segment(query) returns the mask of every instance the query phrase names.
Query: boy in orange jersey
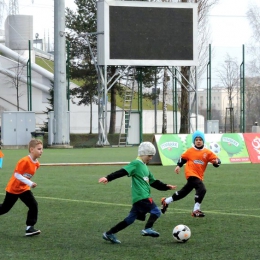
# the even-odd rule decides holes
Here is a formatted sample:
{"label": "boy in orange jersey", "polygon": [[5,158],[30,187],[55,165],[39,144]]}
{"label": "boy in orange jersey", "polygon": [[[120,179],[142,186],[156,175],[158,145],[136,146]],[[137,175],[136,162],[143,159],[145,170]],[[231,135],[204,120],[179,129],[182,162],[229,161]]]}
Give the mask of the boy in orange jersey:
{"label": "boy in orange jersey", "polygon": [[6,187],[6,195],[2,204],[0,204],[0,215],[7,213],[14,205],[19,198],[29,209],[27,215],[26,225],[27,225],[25,236],[29,236],[38,235],[42,231],[34,229],[34,225],[36,224],[38,215],[38,204],[30,188],[34,188],[38,185],[30,180],[34,175],[36,171],[40,165],[37,159],[41,157],[43,150],[43,145],[41,140],[36,139],[32,139],[29,143],[28,147],[29,149],[29,155],[20,159],[15,167],[14,172],[8,183]]}
{"label": "boy in orange jersey", "polygon": [[209,162],[213,164],[214,167],[218,167],[221,163],[220,159],[210,150],[204,147],[205,138],[204,134],[200,131],[195,131],[192,136],[192,141],[195,146],[190,148],[182,154],[179,160],[175,169],[175,173],[179,174],[181,167],[186,163],[185,170],[185,175],[187,182],[181,190],[177,191],[170,197],[161,199],[162,206],[161,210],[163,214],[166,212],[168,206],[171,202],[179,200],[185,197],[195,188],[195,202],[193,210],[191,215],[194,217],[204,217],[205,215],[200,209],[201,204],[206,193],[206,189],[203,182],[204,177],[204,173]]}

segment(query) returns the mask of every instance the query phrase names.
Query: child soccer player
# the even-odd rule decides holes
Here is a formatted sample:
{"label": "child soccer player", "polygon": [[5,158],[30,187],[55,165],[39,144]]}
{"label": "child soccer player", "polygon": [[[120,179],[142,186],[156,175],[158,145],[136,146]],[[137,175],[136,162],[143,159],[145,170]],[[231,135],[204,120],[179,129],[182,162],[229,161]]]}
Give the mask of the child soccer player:
{"label": "child soccer player", "polygon": [[2,204],[0,204],[0,215],[7,213],[14,205],[18,199],[18,198],[29,208],[27,216],[26,224],[27,226],[25,234],[27,236],[31,236],[40,234],[41,230],[34,229],[34,225],[36,224],[38,215],[38,204],[30,188],[34,188],[38,185],[30,180],[34,175],[36,171],[40,165],[37,159],[41,157],[43,150],[43,145],[41,140],[36,139],[32,139],[29,143],[28,147],[29,149],[29,155],[20,159],[15,167],[14,172],[9,181],[6,187],[6,195]]}
{"label": "child soccer player", "polygon": [[191,215],[194,217],[204,217],[205,215],[200,209],[201,204],[206,193],[206,189],[203,182],[204,177],[204,173],[209,162],[211,162],[214,167],[218,167],[221,163],[220,159],[210,150],[204,147],[205,138],[203,133],[200,131],[195,131],[192,136],[192,141],[195,146],[190,148],[182,154],[179,160],[175,169],[175,173],[179,174],[181,167],[186,163],[185,171],[185,175],[187,182],[181,190],[177,191],[170,197],[166,198],[162,198],[161,202],[162,206],[161,210],[163,214],[166,212],[168,206],[171,202],[179,200],[185,197],[195,188],[195,202],[193,210]]}
{"label": "child soccer player", "polygon": [[169,190],[175,189],[176,186],[165,184],[155,178],[148,168],[147,165],[152,158],[156,152],[155,148],[153,144],[149,142],[144,142],[139,145],[138,152],[138,157],[127,165],[121,169],[106,176],[99,179],[99,183],[103,183],[106,184],[111,181],[124,176],[132,177],[132,183],[131,187],[132,193],[132,207],[128,216],[122,221],[117,224],[108,231],[103,233],[103,239],[115,243],[120,244],[121,242],[116,238],[115,234],[133,223],[136,219],[140,220],[145,221],[145,217],[148,212],[150,215],[144,229],[140,232],[144,236],[159,237],[159,233],[152,229],[155,222],[160,216],[161,214],[160,210],[154,202],[150,194],[150,186],[156,189],[164,191]]}

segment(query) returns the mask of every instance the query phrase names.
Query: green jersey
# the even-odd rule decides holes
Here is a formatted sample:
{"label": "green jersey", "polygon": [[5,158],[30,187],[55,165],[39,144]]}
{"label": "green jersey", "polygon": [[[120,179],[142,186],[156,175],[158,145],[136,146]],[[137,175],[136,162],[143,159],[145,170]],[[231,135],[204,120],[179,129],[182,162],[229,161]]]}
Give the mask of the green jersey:
{"label": "green jersey", "polygon": [[131,186],[132,192],[132,203],[134,203],[143,199],[144,199],[150,198],[150,184],[154,182],[156,180],[153,175],[150,171],[147,166],[141,159],[137,158],[131,162],[127,165],[123,167],[128,173],[128,177],[132,177],[132,182]]}

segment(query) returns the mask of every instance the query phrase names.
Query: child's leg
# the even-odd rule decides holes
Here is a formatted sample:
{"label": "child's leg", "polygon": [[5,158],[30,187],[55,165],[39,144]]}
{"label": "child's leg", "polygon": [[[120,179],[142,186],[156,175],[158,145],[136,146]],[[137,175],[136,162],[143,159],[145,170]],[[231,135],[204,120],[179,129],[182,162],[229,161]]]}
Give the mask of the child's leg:
{"label": "child's leg", "polygon": [[161,213],[160,209],[159,209],[153,201],[151,201],[150,204],[150,211],[149,209],[150,214],[149,218],[145,226],[144,230],[141,231],[142,235],[145,236],[158,237],[161,235],[156,231],[152,229],[152,228],[157,219],[160,217]]}
{"label": "child's leg", "polygon": [[194,184],[191,178],[192,178],[192,177],[188,179],[186,184],[185,184],[181,190],[175,192],[172,196],[173,201],[176,201],[181,199],[185,197],[193,190],[194,186]]}
{"label": "child's leg", "polygon": [[[131,216],[131,210],[130,213],[126,219],[120,222],[113,227],[108,231],[103,233],[103,239],[104,239],[111,242],[112,243],[119,244],[121,243],[114,234],[115,234],[120,231],[124,229],[128,226],[133,223],[136,218],[136,214],[132,214]],[[128,217],[128,221],[127,223],[127,219]]]}
{"label": "child's leg", "polygon": [[198,179],[195,184],[195,192],[196,190],[194,201],[195,199],[194,211],[196,210],[200,210],[200,205],[202,202],[204,198],[206,193],[206,189],[204,183],[200,180]]}
{"label": "child's leg", "polygon": [[124,229],[128,226],[130,225],[124,220],[120,222],[113,227],[108,231],[105,233],[110,234],[114,234]]}
{"label": "child's leg", "polygon": [[38,217],[38,204],[34,197],[32,192],[29,190],[21,194],[20,195],[19,197],[24,204],[29,208],[27,216],[26,225],[29,226],[33,226],[36,224]]}
{"label": "child's leg", "polygon": [[13,194],[6,192],[6,195],[2,204],[0,204],[0,215],[2,215],[8,212],[14,205],[18,199],[19,195],[15,194]]}
{"label": "child's leg", "polygon": [[135,220],[137,216],[138,210],[134,204],[132,208],[130,211],[129,215],[122,221],[117,224],[108,231],[105,233],[110,234],[114,233],[112,234],[114,234],[124,229],[128,226],[132,224]]}
{"label": "child's leg", "polygon": [[154,214],[150,214],[149,218],[145,226],[145,229],[150,228],[152,228],[154,224],[158,218],[158,216]]}
{"label": "child's leg", "polygon": [[190,177],[187,181],[187,182],[183,187],[181,190],[175,192],[172,196],[167,198],[165,197],[161,199],[161,205],[162,203],[161,211],[164,215],[166,211],[168,207],[168,206],[171,202],[179,200],[185,197],[192,191],[194,187],[193,178],[196,178],[194,177]]}

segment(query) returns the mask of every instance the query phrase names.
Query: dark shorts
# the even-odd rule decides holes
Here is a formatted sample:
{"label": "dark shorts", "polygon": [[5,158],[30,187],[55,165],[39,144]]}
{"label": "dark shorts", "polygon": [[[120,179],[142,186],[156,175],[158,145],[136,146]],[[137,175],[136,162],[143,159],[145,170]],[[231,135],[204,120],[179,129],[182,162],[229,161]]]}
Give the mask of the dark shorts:
{"label": "dark shorts", "polygon": [[147,213],[148,213],[156,215],[158,218],[161,214],[161,212],[160,210],[151,198],[147,199],[144,199],[137,202],[133,204],[133,205],[128,216],[125,219],[125,221],[129,224],[133,223],[136,219],[145,221],[145,217]]}

